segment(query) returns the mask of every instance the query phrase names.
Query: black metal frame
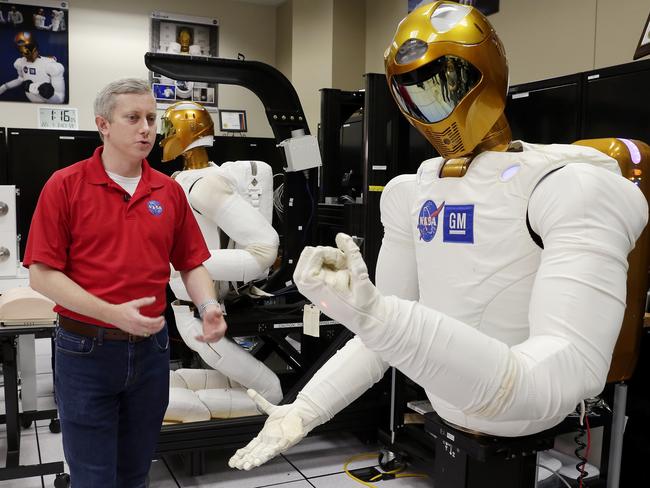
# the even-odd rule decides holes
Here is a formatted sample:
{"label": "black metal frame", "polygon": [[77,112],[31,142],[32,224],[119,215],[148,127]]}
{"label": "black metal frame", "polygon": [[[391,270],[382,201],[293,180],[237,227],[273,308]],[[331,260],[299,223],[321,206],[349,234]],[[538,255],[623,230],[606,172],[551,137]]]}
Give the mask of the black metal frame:
{"label": "black metal frame", "polygon": [[[249,89],[259,97],[265,108],[267,118],[278,143],[290,138],[293,130],[303,130],[305,134],[311,134],[300,101],[294,88],[288,79],[280,71],[262,62],[153,53],[145,53],[145,65],[151,70],[176,80],[205,82],[238,85]],[[265,289],[276,290],[284,287],[286,283],[292,280],[292,274],[303,247],[312,243],[316,217],[316,203],[318,199],[317,174],[316,168],[303,171],[285,173],[285,182],[284,201],[285,214],[280,234],[283,248],[281,266],[268,279]]]}
{"label": "black metal frame", "polygon": [[19,335],[31,334],[37,337],[52,337],[54,329],[53,324],[46,326],[9,327],[0,327],[0,345],[2,349],[2,357],[5,400],[5,415],[0,416],[0,423],[6,423],[7,441],[7,450],[5,467],[0,469],[0,480],[7,480],[55,474],[61,476],[64,472],[64,463],[61,461],[31,465],[20,465],[20,450],[21,424],[42,419],[56,419],[58,415],[56,409],[40,411],[19,412],[18,385],[18,370],[16,350],[16,341]]}

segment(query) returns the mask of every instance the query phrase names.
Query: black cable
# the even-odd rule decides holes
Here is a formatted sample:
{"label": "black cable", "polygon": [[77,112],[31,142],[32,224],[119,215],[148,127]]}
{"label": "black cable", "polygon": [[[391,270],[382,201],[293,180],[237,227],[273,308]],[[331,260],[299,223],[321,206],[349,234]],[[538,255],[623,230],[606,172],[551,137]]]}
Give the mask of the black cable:
{"label": "black cable", "polygon": [[584,438],[586,434],[586,429],[581,423],[579,426],[577,435],[574,438],[577,447],[574,451],[575,455],[580,461],[575,465],[576,469],[579,473],[576,479],[579,487],[586,486],[583,481],[588,475],[584,468],[587,463],[587,460],[583,453],[588,445],[584,442]]}

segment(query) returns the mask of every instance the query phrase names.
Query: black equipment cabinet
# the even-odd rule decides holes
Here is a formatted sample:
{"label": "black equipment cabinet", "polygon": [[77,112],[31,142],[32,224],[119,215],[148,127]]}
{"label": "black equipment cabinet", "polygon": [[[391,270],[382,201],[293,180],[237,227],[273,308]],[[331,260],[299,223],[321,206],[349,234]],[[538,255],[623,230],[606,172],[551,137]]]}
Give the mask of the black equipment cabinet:
{"label": "black equipment cabinet", "polygon": [[97,146],[102,143],[96,131],[63,131],[7,128],[7,138],[6,184],[17,186],[17,231],[20,237],[20,259],[22,260],[32,216],[41,191],[45,183],[54,172],[78,161],[90,157]]}
{"label": "black equipment cabinet", "polygon": [[582,77],[577,74],[514,86],[509,90],[506,108],[506,114],[512,130],[513,139],[542,144],[561,143],[571,143],[581,138],[581,111]]}
{"label": "black equipment cabinet", "polygon": [[650,96],[648,92],[650,85],[650,60],[646,60],[582,73],[583,83],[582,126],[581,138],[621,137],[641,140],[650,144]]}

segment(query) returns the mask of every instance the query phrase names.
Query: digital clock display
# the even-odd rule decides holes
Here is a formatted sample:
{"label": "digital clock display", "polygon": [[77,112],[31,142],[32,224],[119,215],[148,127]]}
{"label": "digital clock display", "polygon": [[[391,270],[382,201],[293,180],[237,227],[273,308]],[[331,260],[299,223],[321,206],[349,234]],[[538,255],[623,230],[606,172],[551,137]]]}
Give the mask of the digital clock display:
{"label": "digital clock display", "polygon": [[44,129],[55,129],[78,130],[78,112],[76,108],[64,108],[40,107],[38,113],[39,117],[39,128]]}

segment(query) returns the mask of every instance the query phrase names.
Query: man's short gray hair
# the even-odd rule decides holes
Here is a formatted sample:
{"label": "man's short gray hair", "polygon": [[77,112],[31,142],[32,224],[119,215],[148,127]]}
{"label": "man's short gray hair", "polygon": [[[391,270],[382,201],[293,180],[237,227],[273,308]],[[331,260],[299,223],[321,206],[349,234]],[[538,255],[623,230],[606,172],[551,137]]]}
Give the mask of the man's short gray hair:
{"label": "man's short gray hair", "polygon": [[135,78],[126,78],[111,82],[98,93],[94,103],[94,116],[101,116],[111,122],[114,108],[115,108],[117,95],[126,94],[140,94],[151,93],[151,88],[146,80]]}

